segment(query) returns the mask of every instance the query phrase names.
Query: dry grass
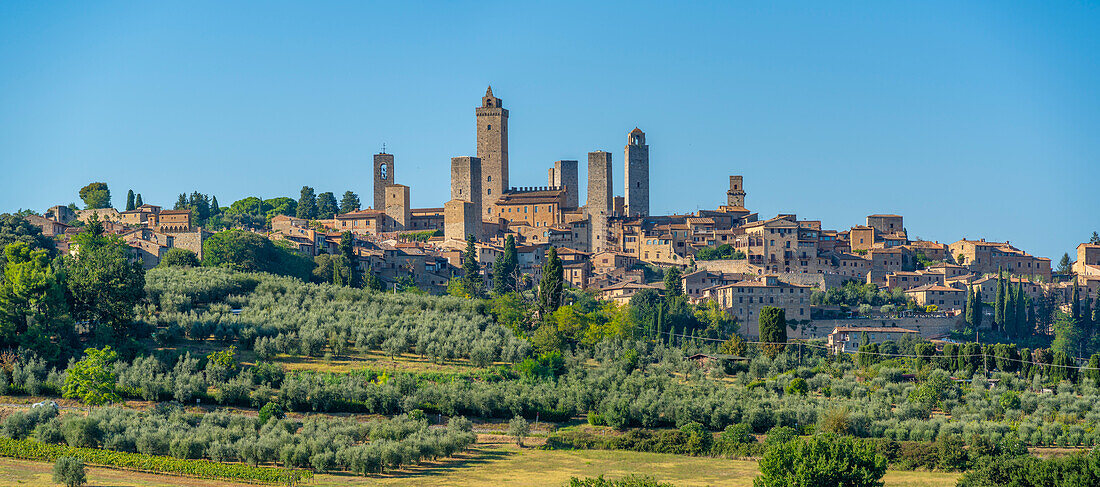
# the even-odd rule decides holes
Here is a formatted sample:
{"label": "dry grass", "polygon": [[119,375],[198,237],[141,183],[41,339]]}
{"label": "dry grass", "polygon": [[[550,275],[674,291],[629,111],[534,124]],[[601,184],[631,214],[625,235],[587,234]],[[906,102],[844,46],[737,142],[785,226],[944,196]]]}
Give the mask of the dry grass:
{"label": "dry grass", "polygon": [[[612,451],[547,451],[501,444],[479,445],[461,457],[413,468],[397,473],[369,477],[341,474],[318,475],[309,485],[334,487],[375,485],[386,486],[444,486],[465,485],[556,486],[564,484],[572,476],[582,477],[604,475],[612,479],[632,473],[647,474],[680,487],[723,486],[748,487],[758,472],[754,461],[690,457],[674,455]],[[147,487],[173,485],[192,485],[201,487],[234,486],[238,484],[144,474],[89,467],[88,477],[92,486],[118,486]],[[51,464],[0,458],[0,485],[54,486],[50,478]],[[909,487],[946,487],[955,485],[958,475],[934,472],[891,472],[886,473],[886,486]]]}

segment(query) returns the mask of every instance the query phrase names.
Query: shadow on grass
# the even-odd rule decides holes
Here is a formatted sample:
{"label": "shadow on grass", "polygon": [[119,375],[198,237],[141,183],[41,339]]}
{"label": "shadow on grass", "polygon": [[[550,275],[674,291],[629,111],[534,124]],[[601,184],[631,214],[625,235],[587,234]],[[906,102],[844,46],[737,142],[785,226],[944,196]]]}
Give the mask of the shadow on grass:
{"label": "shadow on grass", "polygon": [[[451,458],[438,460],[431,462],[424,462],[415,466],[406,467],[401,470],[372,475],[375,478],[421,478],[445,476],[457,471],[469,469],[477,466],[504,460],[519,453],[496,448],[475,447],[466,452]],[[359,475],[348,472],[334,472],[329,474],[334,477],[362,477]]]}

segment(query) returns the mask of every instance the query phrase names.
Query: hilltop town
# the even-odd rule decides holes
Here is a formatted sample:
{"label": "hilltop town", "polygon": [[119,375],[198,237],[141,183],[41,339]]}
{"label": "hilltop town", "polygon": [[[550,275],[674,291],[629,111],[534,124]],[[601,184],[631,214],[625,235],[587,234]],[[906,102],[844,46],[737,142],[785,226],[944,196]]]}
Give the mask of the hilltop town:
{"label": "hilltop town", "polygon": [[[684,292],[694,305],[712,300],[739,322],[741,336],[759,339],[758,318],[763,306],[783,308],[791,327],[790,338],[823,338],[847,329],[888,327],[929,338],[941,338],[966,327],[964,311],[972,291],[991,301],[1003,275],[1024,291],[1034,316],[1028,327],[1049,334],[1056,309],[1068,304],[1076,287],[1093,294],[1100,286],[1100,240],[1078,244],[1075,260],[1052,270],[1051,259],[1034,256],[1010,243],[971,237],[947,243],[911,239],[902,215],[874,214],[847,229],[824,229],[819,221],[786,214],[764,217],[749,209],[745,180],[741,175],[729,175],[729,189],[713,210],[665,215],[650,214],[650,157],[645,133],[637,127],[627,133],[622,159],[625,177],[620,186],[613,179],[614,154],[601,150],[587,153],[587,200],[581,205],[578,160],[558,160],[547,166],[548,178],[544,185],[513,186],[509,178],[509,111],[489,87],[475,110],[477,156],[456,156],[450,160],[451,195],[440,208],[410,208],[410,185],[400,184],[399,158],[384,151],[373,156],[373,191],[367,208],[360,208],[358,195],[348,191],[338,207],[331,192],[316,197],[312,188],[303,188],[301,200],[248,198],[223,209],[200,192],[181,196],[173,209],[134,200],[132,190],[125,211],[107,207],[83,209],[61,205],[25,217],[66,250],[67,239],[93,218],[101,221],[107,232],[121,235],[145,269],[156,267],[172,247],[187,250],[203,261],[205,243],[217,230],[201,226],[218,214],[221,228],[240,227],[280,243],[310,259],[339,253],[343,234],[351,234],[356,267],[386,289],[409,285],[434,294],[444,294],[452,280],[463,274],[463,257],[469,243],[473,246],[480,280],[487,284],[494,281],[494,264],[508,252],[514,252],[513,276],[521,289],[537,287],[550,248],[560,260],[565,285],[592,293],[600,300],[626,305],[640,290],[664,291],[665,270],[676,269]],[[894,294],[891,303],[845,302],[829,299],[829,291],[855,282]],[[982,324],[987,329],[996,326],[990,318]],[[881,340],[897,337],[880,333]]]}

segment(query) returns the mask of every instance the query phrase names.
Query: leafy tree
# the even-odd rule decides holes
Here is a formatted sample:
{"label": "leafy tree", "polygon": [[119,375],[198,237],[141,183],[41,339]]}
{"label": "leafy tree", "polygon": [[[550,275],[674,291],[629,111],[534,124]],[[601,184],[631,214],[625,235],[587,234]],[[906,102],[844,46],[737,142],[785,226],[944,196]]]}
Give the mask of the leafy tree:
{"label": "leafy tree", "polygon": [[735,249],[732,245],[727,244],[723,244],[717,247],[705,247],[699,250],[695,255],[695,259],[703,261],[710,260],[732,259],[737,260],[746,259],[745,253]]}
{"label": "leafy tree", "polygon": [[671,267],[665,271],[664,281],[666,297],[677,297],[683,295],[683,289],[680,270],[676,267]]}
{"label": "leafy tree", "polygon": [[838,437],[827,433],[805,439],[770,445],[759,462],[761,474],[754,481],[755,487],[783,487],[788,486],[811,487],[880,487],[884,485],[881,480],[886,470],[887,463],[886,458],[878,454],[870,443],[857,441],[849,437]]}
{"label": "leafy tree", "polygon": [[318,215],[318,209],[316,196],[313,188],[308,186],[302,186],[301,193],[297,206],[296,216],[299,218],[311,220],[316,219]]}
{"label": "leafy tree", "polygon": [[210,267],[227,267],[238,271],[255,272],[265,272],[296,277],[307,281],[312,274],[313,263],[290,248],[275,243],[261,235],[251,232],[235,229],[214,233],[203,244],[203,265]]}
{"label": "leafy tree", "polygon": [[140,207],[145,204],[144,203],[142,197],[142,196],[139,192],[135,197],[135,208]]}
{"label": "leafy tree", "polygon": [[787,324],[785,316],[785,310],[776,307],[766,306],[760,309],[759,318],[759,323],[760,337],[761,341],[765,343],[762,347],[765,354],[772,358],[776,357],[784,348],[787,341]]}
{"label": "leafy tree", "polygon": [[517,446],[522,447],[525,439],[530,433],[530,425],[522,416],[515,416],[509,423],[508,433],[515,441]]}
{"label": "leafy tree", "polygon": [[1072,266],[1070,257],[1068,253],[1064,253],[1060,260],[1057,268],[1055,272],[1061,274],[1068,274],[1072,273]]}
{"label": "leafy tree", "polygon": [[361,205],[360,199],[358,195],[351,191],[346,191],[343,195],[340,202],[339,213],[343,214],[359,210]]}
{"label": "leafy tree", "polygon": [[1065,351],[1056,351],[1053,355],[1053,360],[1051,364],[1050,376],[1054,381],[1067,380],[1071,382],[1076,381],[1077,370],[1075,362]]}
{"label": "leafy tree", "polygon": [[63,276],[51,265],[46,249],[32,249],[24,242],[14,242],[5,247],[4,252],[6,263],[0,283],[0,346],[7,348],[24,347],[52,360],[59,357],[58,342],[63,342],[72,335],[72,326],[68,319]]}
{"label": "leafy tree", "polygon": [[72,241],[77,250],[76,255],[65,259],[65,267],[67,274],[67,284],[75,318],[109,326],[120,336],[127,330],[134,317],[135,307],[144,296],[145,272],[140,263],[130,259],[130,249],[118,235],[105,235],[102,224],[94,217]]}
{"label": "leafy tree", "polygon": [[186,194],[180,193],[176,202],[173,209],[177,210],[188,209],[188,202]]}
{"label": "leafy tree", "polygon": [[341,257],[341,263],[345,270],[346,277],[342,284],[351,287],[358,287],[360,279],[358,275],[359,271],[358,258],[355,252],[355,241],[354,237],[350,231],[346,231],[341,234],[341,238],[339,246]]}
{"label": "leafy tree", "polygon": [[64,485],[67,487],[80,487],[86,484],[85,464],[79,458],[70,456],[61,456],[55,462],[53,473],[53,482]]}
{"label": "leafy tree", "polygon": [[110,346],[106,346],[102,349],[89,348],[84,351],[84,356],[81,360],[76,362],[66,370],[66,376],[63,388],[63,397],[78,399],[86,404],[97,405],[107,402],[117,402],[122,401],[116,391],[116,377],[113,365],[117,358],[117,354]]}
{"label": "leafy tree", "polygon": [[126,208],[125,206],[126,211],[131,211],[136,208],[135,201],[135,194],[131,188],[127,193],[126,202]]}
{"label": "leafy tree", "polygon": [[210,215],[210,201],[208,196],[196,191],[191,194],[187,206],[192,211],[192,219],[195,225],[200,226],[205,226],[206,222]]}
{"label": "leafy tree", "polygon": [[[43,235],[40,228],[32,224],[22,216],[4,213],[0,215],[0,250],[12,243],[19,242],[25,243],[30,250],[45,249],[51,257],[55,251],[54,241]],[[0,251],[0,267],[7,261]]]}
{"label": "leafy tree", "polygon": [[550,247],[543,264],[542,269],[542,278],[539,285],[539,305],[542,316],[547,316],[557,310],[561,305],[562,297],[564,289],[564,270],[561,262],[554,247]]}
{"label": "leafy tree", "polygon": [[190,250],[174,247],[167,250],[157,267],[197,267],[201,265],[195,253]]}
{"label": "leafy tree", "polygon": [[318,195],[317,202],[317,219],[331,219],[338,211],[337,203],[334,194],[331,192],[323,192]]}
{"label": "leafy tree", "polygon": [[649,337],[662,338],[662,332],[658,327],[658,322],[664,307],[664,301],[657,290],[647,288],[639,291],[632,296],[630,302],[630,308],[632,319],[635,325],[636,329],[642,331],[645,336]]}
{"label": "leafy tree", "polygon": [[84,201],[86,209],[100,209],[109,208],[111,204],[111,194],[106,183],[100,182],[93,182],[80,189],[79,194],[80,198]]}

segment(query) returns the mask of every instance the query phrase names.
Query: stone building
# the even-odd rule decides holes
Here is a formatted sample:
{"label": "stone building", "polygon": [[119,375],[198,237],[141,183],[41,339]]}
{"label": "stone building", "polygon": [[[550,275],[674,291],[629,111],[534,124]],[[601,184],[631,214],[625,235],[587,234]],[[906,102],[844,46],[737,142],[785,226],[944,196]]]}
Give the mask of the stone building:
{"label": "stone building", "polygon": [[637,126],[628,135],[628,142],[624,150],[624,173],[625,191],[624,216],[649,216],[649,149],[645,139],[645,134]]}
{"label": "stone building", "polygon": [[738,282],[709,288],[704,291],[704,297],[715,301],[723,308],[727,310],[742,323],[741,332],[745,337],[759,338],[759,313],[763,307],[770,306],[784,309],[788,321],[810,319],[810,297],[812,289],[807,286],[795,285],[782,282],[774,275],[765,275],[759,280]]}
{"label": "stone building", "polygon": [[965,306],[967,290],[935,284],[928,284],[906,290],[905,294],[921,306],[936,305],[939,310],[961,309]]}
{"label": "stone building", "polygon": [[341,232],[348,231],[356,235],[369,234],[373,234],[377,235],[383,231],[384,212],[379,210],[360,210],[334,216],[334,229]]}
{"label": "stone building", "polygon": [[410,190],[408,186],[397,184],[391,184],[385,188],[385,213],[386,217],[384,225],[385,230],[391,232],[399,232],[409,230],[411,222],[410,195]]}
{"label": "stone building", "polygon": [[[479,179],[482,199],[484,203],[479,205],[482,217],[486,217],[493,204],[509,187],[508,144],[508,110],[503,108],[502,100],[494,96],[490,86],[482,99],[482,106],[475,108],[477,128],[477,156],[481,162],[481,176],[484,180]],[[452,195],[453,199],[470,199],[466,198],[456,198]]]}
{"label": "stone building", "polygon": [[588,153],[588,188],[586,208],[586,212],[589,218],[591,233],[590,241],[592,251],[609,250],[608,238],[610,234],[608,226],[608,219],[613,213],[613,194],[612,161],[611,154],[604,151],[596,151]]}
{"label": "stone building", "polygon": [[553,226],[561,222],[566,195],[565,191],[557,188],[536,187],[514,189],[505,193],[495,204],[493,213],[499,218],[507,221],[509,225],[524,224],[538,228]]}
{"label": "stone building", "polygon": [[904,231],[903,221],[903,217],[899,215],[889,214],[875,214],[866,217],[866,226],[874,228],[879,234],[891,234]]}
{"label": "stone building", "polygon": [[386,187],[390,185],[394,184],[394,155],[383,152],[373,155],[374,177],[374,184],[373,188],[374,192],[373,206],[373,210],[384,211],[386,203]]}
{"label": "stone building", "polygon": [[466,239],[470,235],[480,238],[480,228],[481,218],[480,213],[477,207],[474,203],[463,200],[452,200],[445,203],[444,208],[444,232],[446,241],[461,241]]}
{"label": "stone building", "polygon": [[735,208],[744,208],[746,194],[743,188],[743,176],[739,175],[730,175],[730,188],[727,192],[727,206]]}
{"label": "stone building", "polygon": [[559,188],[565,190],[565,208],[579,208],[579,188],[578,161],[574,160],[559,160],[554,163],[554,167],[549,169],[549,173],[548,182],[549,186]]}
{"label": "stone building", "polygon": [[992,273],[1002,269],[1015,275],[1038,275],[1047,280],[1051,279],[1051,262],[1049,258],[1035,257],[1013,246],[1008,242],[988,242],[984,239],[976,240],[963,239],[948,245],[950,253],[955,259],[958,264],[968,266],[972,271],[982,273]]}
{"label": "stone building", "polygon": [[188,209],[180,210],[164,210],[159,213],[158,218],[158,231],[166,233],[181,232],[190,232],[192,228],[191,221],[191,211]]}
{"label": "stone building", "polygon": [[451,200],[469,201],[474,204],[480,219],[484,219],[490,214],[493,200],[487,201],[482,198],[482,158],[465,156],[463,157],[452,157],[451,162]]}

